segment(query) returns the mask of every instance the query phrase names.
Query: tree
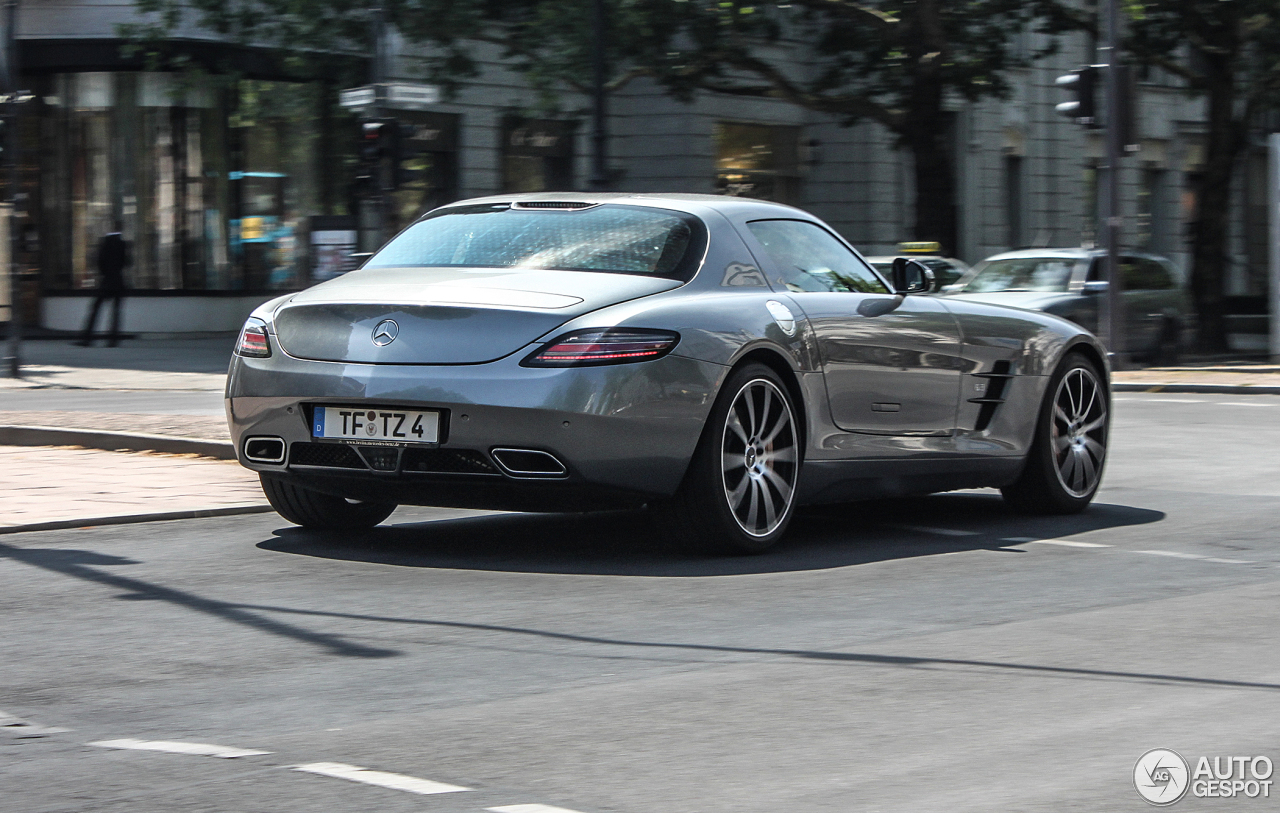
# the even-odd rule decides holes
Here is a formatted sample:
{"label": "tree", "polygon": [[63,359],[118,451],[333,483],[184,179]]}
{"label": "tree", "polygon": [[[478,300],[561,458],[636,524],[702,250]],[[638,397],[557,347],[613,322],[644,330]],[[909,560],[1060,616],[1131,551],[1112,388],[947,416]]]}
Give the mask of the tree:
{"label": "tree", "polygon": [[[1010,91],[1004,73],[1031,60],[1014,52],[1012,39],[1027,30],[1059,31],[1061,8],[1056,0],[799,0],[606,0],[613,33],[608,42],[612,90],[639,76],[649,76],[683,99],[702,89],[743,96],[776,97],[833,117],[844,126],[871,119],[886,127],[913,156],[916,193],[914,238],[956,247],[955,182],[950,101],[1003,97]],[[480,42],[494,43],[550,105],[562,88],[586,91],[592,50],[590,0],[384,0],[388,20],[410,40],[431,46],[421,60],[424,75],[450,89],[477,70],[472,46]],[[192,12],[199,25],[233,39],[288,49],[302,62],[323,51],[370,51],[369,9],[375,3],[344,0],[137,0],[139,10],[153,15],[151,23],[132,29],[132,38],[161,42]],[[801,43],[806,51],[800,62],[769,57],[787,43]]]}
{"label": "tree", "polygon": [[[952,250],[956,246],[955,181],[951,101],[1006,97],[1009,91],[1006,72],[1050,52],[1052,48],[1025,56],[1014,53],[1013,38],[1026,31],[1055,33],[1063,28],[1061,7],[1055,0],[871,0],[792,0],[767,6],[745,0],[730,2],[687,2],[680,30],[652,65],[654,75],[679,95],[700,88],[744,96],[779,97],[834,118],[845,126],[868,119],[883,125],[913,157],[916,200],[913,239],[936,240]],[[789,41],[813,43],[808,64],[793,67],[768,58],[767,44]]]}
{"label": "tree", "polygon": [[1192,263],[1191,287],[1198,314],[1198,343],[1202,352],[1227,352],[1224,277],[1228,256],[1232,177],[1260,114],[1280,100],[1280,9],[1275,0],[1126,0],[1130,29],[1125,46],[1137,59],[1181,78],[1190,92],[1206,97],[1208,118],[1203,167],[1196,188],[1196,209],[1190,227]]}

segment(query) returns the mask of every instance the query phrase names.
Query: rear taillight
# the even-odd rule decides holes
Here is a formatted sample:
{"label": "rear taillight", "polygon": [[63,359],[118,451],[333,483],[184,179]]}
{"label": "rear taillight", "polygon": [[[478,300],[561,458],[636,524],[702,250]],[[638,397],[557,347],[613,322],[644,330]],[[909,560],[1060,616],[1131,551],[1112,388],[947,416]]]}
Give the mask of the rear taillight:
{"label": "rear taillight", "polygon": [[271,351],[266,324],[257,318],[250,318],[243,327],[236,346],[236,353],[241,356],[260,358],[271,357]]}
{"label": "rear taillight", "polygon": [[539,367],[562,367],[608,365],[644,361],[660,358],[670,352],[679,341],[679,334],[671,331],[624,328],[613,328],[578,331],[560,336],[523,360],[522,366]]}

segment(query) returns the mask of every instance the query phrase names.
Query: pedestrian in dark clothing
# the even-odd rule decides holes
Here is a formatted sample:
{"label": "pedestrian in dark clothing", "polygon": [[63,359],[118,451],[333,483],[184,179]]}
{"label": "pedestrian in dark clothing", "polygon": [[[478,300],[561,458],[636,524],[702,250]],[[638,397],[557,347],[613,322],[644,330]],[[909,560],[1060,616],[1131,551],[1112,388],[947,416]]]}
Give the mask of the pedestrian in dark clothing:
{"label": "pedestrian in dark clothing", "polygon": [[119,230],[104,235],[99,245],[97,260],[99,275],[99,288],[86,322],[79,345],[90,346],[94,338],[93,331],[100,307],[108,300],[113,300],[111,327],[108,337],[108,346],[114,347],[118,344],[122,301],[125,291],[123,271],[130,264],[129,249]]}

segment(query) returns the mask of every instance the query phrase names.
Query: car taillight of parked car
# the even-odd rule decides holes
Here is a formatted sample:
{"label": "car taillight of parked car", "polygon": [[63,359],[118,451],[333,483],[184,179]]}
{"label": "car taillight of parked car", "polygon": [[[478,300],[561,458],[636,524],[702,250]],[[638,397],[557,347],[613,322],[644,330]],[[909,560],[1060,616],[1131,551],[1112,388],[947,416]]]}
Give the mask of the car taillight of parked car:
{"label": "car taillight of parked car", "polygon": [[251,317],[245,324],[240,334],[236,348],[236,353],[241,356],[259,358],[271,357],[271,351],[266,324],[260,320]]}
{"label": "car taillight of parked car", "polygon": [[527,367],[567,367],[608,365],[653,360],[668,354],[680,340],[676,332],[643,329],[613,328],[579,331],[560,336],[523,360],[520,364]]}

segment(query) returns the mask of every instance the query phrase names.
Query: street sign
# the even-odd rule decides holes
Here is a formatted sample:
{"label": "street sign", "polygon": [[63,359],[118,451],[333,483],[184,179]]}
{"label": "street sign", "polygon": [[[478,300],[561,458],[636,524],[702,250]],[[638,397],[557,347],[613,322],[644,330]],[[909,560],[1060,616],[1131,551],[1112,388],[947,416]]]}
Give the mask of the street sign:
{"label": "street sign", "polygon": [[347,108],[359,108],[368,107],[378,104],[382,106],[397,109],[418,109],[439,103],[441,99],[439,86],[408,83],[388,83],[379,85],[369,85],[342,90],[339,94],[340,106]]}
{"label": "street sign", "polygon": [[342,90],[339,94],[339,101],[341,107],[348,108],[365,107],[374,104],[377,99],[377,87],[370,85]]}
{"label": "street sign", "polygon": [[388,107],[396,108],[402,107],[411,109],[417,107],[432,105],[439,103],[441,97],[440,90],[438,86],[407,83],[390,83],[385,86],[385,102]]}

